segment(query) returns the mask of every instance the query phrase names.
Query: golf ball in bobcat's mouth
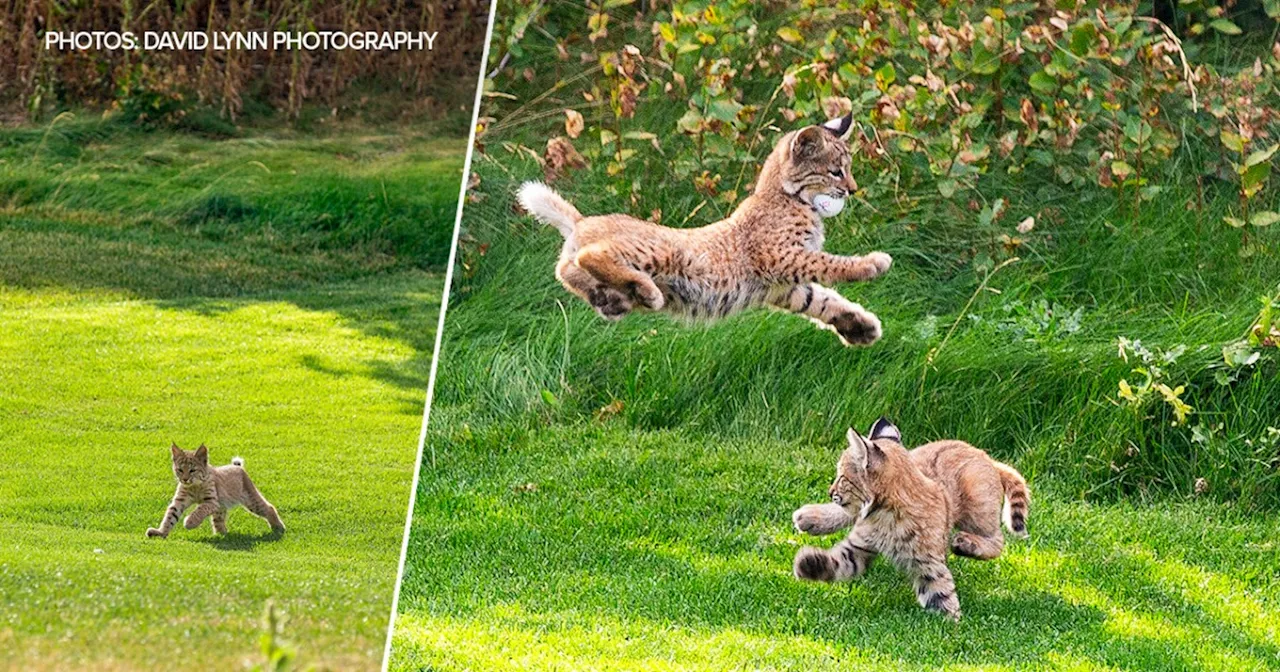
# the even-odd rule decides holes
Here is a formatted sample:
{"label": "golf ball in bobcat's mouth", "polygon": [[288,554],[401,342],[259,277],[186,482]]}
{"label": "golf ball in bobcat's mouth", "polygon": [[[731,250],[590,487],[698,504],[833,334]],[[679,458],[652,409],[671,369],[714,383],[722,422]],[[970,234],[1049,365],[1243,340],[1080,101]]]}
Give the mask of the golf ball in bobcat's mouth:
{"label": "golf ball in bobcat's mouth", "polygon": [[844,207],[845,199],[840,199],[829,196],[825,194],[818,194],[812,199],[812,204],[817,213],[824,218],[830,218],[840,213]]}

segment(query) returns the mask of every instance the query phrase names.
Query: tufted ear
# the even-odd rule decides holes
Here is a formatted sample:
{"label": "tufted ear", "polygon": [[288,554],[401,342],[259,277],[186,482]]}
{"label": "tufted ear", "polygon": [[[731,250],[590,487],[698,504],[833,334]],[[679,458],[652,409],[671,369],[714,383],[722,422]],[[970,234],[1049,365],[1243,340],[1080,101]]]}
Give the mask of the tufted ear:
{"label": "tufted ear", "polygon": [[867,443],[860,434],[850,427],[847,432],[846,436],[848,444],[848,448],[852,455],[855,463],[858,467],[865,470],[868,464]]}
{"label": "tufted ear", "polygon": [[199,460],[206,463],[208,462],[208,451],[207,447],[203,443],[195,450],[194,456]]}
{"label": "tufted ear", "polygon": [[851,137],[853,128],[853,113],[851,110],[847,115],[824,122],[823,127],[834,134],[839,139],[846,141]]}
{"label": "tufted ear", "polygon": [[172,457],[175,459],[179,458],[183,453],[182,449],[174,442],[170,447]]}
{"label": "tufted ear", "polygon": [[881,438],[891,440],[902,445],[902,439],[899,429],[889,420],[882,416],[877,420],[873,424],[870,431],[870,436],[873,441]]}
{"label": "tufted ear", "polygon": [[823,148],[825,140],[823,130],[816,126],[809,126],[796,133],[791,142],[791,153],[794,158],[803,158],[815,155]]}

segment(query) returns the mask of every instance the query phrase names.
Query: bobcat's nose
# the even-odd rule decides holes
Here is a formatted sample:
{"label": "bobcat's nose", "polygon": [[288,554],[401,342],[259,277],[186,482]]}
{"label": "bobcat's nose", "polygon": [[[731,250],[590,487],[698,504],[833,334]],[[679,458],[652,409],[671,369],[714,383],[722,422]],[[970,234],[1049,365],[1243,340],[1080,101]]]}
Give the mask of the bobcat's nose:
{"label": "bobcat's nose", "polygon": [[843,505],[843,499],[839,493],[832,491],[830,494],[832,502],[838,505]]}

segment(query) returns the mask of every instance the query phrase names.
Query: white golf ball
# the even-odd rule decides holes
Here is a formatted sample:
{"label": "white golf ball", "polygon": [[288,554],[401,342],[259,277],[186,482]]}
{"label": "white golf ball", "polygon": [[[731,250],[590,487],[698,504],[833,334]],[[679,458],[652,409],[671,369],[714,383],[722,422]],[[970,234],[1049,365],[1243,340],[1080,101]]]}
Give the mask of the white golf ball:
{"label": "white golf ball", "polygon": [[833,217],[842,211],[845,203],[845,199],[839,199],[823,194],[818,194],[812,199],[812,204],[816,212],[823,218],[828,218]]}

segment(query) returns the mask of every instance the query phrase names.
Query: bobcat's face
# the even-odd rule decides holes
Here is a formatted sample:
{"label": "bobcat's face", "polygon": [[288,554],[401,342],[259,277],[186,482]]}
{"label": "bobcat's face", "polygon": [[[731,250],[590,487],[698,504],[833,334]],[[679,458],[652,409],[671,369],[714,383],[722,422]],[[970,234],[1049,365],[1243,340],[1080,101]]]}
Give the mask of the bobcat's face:
{"label": "bobcat's face", "polygon": [[839,458],[837,466],[837,475],[829,490],[832,502],[852,511],[857,510],[873,498],[868,478],[865,461],[853,450],[847,448]]}
{"label": "bobcat's face", "polygon": [[892,477],[900,467],[901,461],[907,459],[898,428],[884,418],[880,418],[872,426],[869,440],[851,428],[846,435],[848,446],[838,460],[836,478],[828,490],[833,502],[852,512],[871,504],[876,499],[873,478]]}
{"label": "bobcat's face", "polygon": [[195,451],[189,452],[183,450],[174,443],[171,448],[174,475],[181,484],[188,486],[192,486],[204,483],[208,479],[210,470],[208,462],[207,448],[202,445]]}
{"label": "bobcat's face", "polygon": [[850,174],[851,152],[846,140],[852,127],[852,117],[848,116],[820,126],[809,126],[783,139],[789,144],[789,151],[785,154],[781,172],[785,190],[811,205],[814,197],[820,194],[842,201],[858,187]]}

